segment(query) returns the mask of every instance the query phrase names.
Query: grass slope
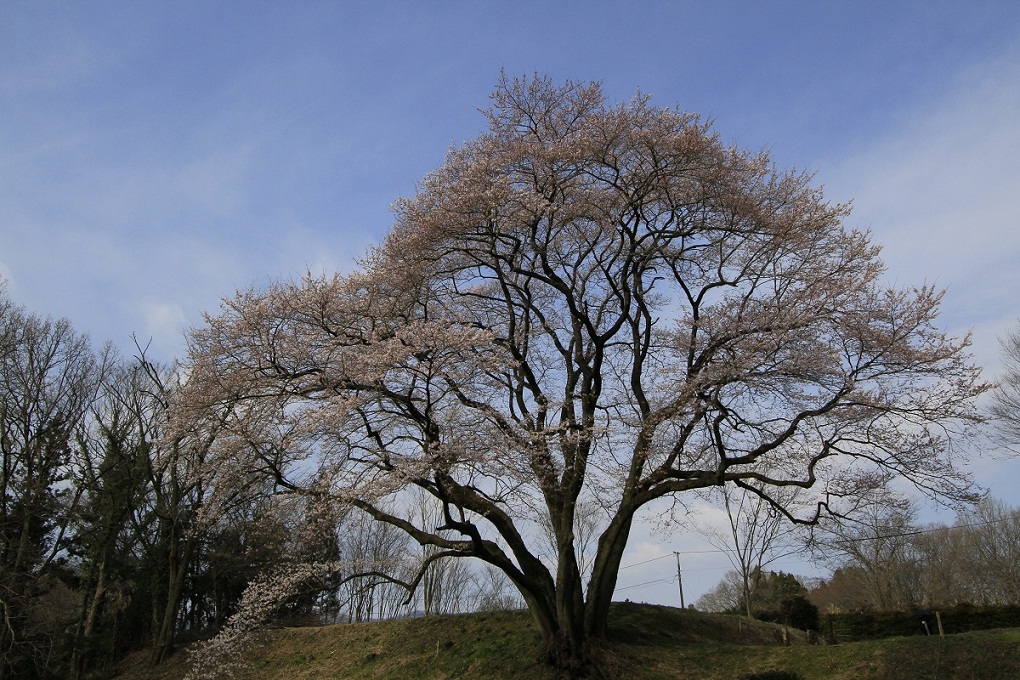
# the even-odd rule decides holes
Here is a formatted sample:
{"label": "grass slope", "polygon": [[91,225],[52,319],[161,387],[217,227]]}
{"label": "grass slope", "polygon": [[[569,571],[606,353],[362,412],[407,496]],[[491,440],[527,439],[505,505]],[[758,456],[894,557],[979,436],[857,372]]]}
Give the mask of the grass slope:
{"label": "grass slope", "polygon": [[[908,637],[830,646],[808,646],[795,637],[793,646],[781,646],[781,628],[739,617],[707,614],[664,607],[621,603],[613,606],[609,644],[600,652],[609,677],[642,680],[685,678],[695,680],[734,680],[752,672],[774,669],[795,671],[808,680],[898,680],[902,678],[942,680],[989,680],[1020,678],[1020,629],[977,632],[945,637]],[[556,677],[539,659],[541,640],[526,612],[498,612],[313,628],[290,628],[270,631],[249,650],[247,670],[236,676],[238,680],[323,680],[336,678],[397,680],[446,678],[552,680]],[[179,653],[158,669],[147,669],[142,656],[127,661],[119,670],[124,680],[180,680],[184,674],[187,654]]]}

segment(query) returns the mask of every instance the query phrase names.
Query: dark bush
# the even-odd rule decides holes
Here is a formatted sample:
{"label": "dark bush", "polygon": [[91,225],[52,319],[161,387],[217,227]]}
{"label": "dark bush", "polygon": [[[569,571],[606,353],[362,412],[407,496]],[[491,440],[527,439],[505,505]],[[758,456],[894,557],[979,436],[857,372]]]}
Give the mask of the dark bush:
{"label": "dark bush", "polygon": [[759,620],[775,623],[801,630],[819,631],[819,615],[818,608],[801,594],[782,599],[777,610],[762,610],[754,612],[754,617]]}
{"label": "dark bush", "polygon": [[979,607],[962,603],[956,606],[925,611],[901,612],[858,612],[827,615],[826,625],[836,639],[846,641],[876,639],[894,636],[927,635],[938,635],[938,624],[935,613],[940,612],[944,633],[950,634],[989,629],[1020,627],[1020,605]]}
{"label": "dark bush", "polygon": [[797,629],[815,631],[819,631],[819,612],[817,607],[801,594],[785,599],[780,603],[780,612],[784,624]]}
{"label": "dark bush", "polygon": [[743,676],[742,680],[804,680],[803,676],[797,673],[791,671],[777,670],[766,671],[758,672]]}

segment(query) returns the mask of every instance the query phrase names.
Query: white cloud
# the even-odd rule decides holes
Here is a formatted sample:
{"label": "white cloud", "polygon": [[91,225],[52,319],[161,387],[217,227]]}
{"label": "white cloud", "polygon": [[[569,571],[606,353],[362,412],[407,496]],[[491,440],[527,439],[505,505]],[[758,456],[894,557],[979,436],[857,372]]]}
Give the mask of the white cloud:
{"label": "white cloud", "polygon": [[1020,178],[1020,46],[995,59],[960,74],[955,88],[920,106],[908,119],[914,121],[909,127],[901,128],[843,164],[827,178],[830,191],[840,197],[854,197],[854,223],[872,229],[877,242],[882,245],[890,280],[899,285],[917,285],[927,281],[948,289],[944,304],[943,322],[955,335],[973,330],[976,359],[994,372],[998,362],[997,336],[1016,322],[1020,314],[1020,204],[1017,200]]}
{"label": "white cloud", "polygon": [[138,341],[144,344],[147,337],[156,338],[161,338],[165,341],[176,336],[182,338],[188,323],[188,318],[184,311],[179,304],[163,302],[151,302],[145,305],[143,314],[145,321],[145,336],[139,334]]}
{"label": "white cloud", "polygon": [[[1000,372],[999,338],[1016,325],[1020,316],[1020,120],[1020,44],[998,57],[961,73],[953,89],[919,107],[907,119],[913,121],[849,160],[833,172],[828,182],[830,193],[854,199],[854,223],[872,229],[888,266],[887,277],[897,285],[917,285],[926,281],[948,289],[943,304],[942,325],[957,336],[972,331],[974,360],[984,368],[986,379],[994,380]],[[1020,461],[997,458],[975,458],[970,467],[978,481],[1012,505],[1017,502],[1013,489],[1020,478]]]}

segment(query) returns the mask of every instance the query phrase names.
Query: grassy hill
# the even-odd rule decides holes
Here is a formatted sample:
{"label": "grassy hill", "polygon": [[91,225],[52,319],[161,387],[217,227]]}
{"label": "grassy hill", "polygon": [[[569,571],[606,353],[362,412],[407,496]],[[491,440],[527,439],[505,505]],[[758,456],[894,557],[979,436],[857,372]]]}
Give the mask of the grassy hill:
{"label": "grassy hill", "polygon": [[[781,646],[782,628],[736,616],[714,615],[657,606],[620,603],[612,610],[610,643],[601,652],[608,677],[641,680],[684,678],[694,680],[735,680],[751,672],[778,669],[798,672],[807,680],[990,680],[1020,678],[1020,629],[975,632],[944,637],[904,637],[829,646],[812,646],[795,636],[791,646]],[[235,676],[239,680],[331,680],[336,678],[397,680],[446,678],[552,680],[556,677],[539,659],[540,639],[526,612],[498,612],[311,628],[289,628],[267,631],[247,655],[248,668]],[[127,660],[118,670],[124,680],[179,680],[185,673],[186,652],[181,652],[157,669],[146,668],[143,655]]]}

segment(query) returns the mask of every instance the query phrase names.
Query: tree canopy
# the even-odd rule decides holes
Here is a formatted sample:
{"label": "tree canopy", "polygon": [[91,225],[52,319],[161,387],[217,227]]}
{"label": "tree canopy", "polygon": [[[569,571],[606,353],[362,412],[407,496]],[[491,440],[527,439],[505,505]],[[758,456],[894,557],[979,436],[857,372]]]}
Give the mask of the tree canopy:
{"label": "tree canopy", "polygon": [[[770,502],[791,520],[813,523],[822,513],[849,513],[866,496],[900,477],[945,499],[971,499],[973,485],[955,464],[950,439],[978,421],[972,400],[986,388],[966,351],[967,341],[948,338],[935,326],[941,292],[931,287],[892,289],[882,283],[883,264],[869,234],[845,226],[850,208],[828,203],[807,174],[777,169],[768,155],[725,145],[709,124],[693,114],[653,105],[645,94],[619,104],[609,102],[599,85],[503,78],[493,92],[486,132],[450,152],[443,166],[423,179],[416,195],[396,203],[396,222],[388,236],[351,274],[307,277],[238,293],[191,335],[189,377],[177,416],[182,425],[213,409],[224,423],[210,453],[224,490],[229,470],[237,480],[268,474],[279,488],[358,508],[435,549],[429,555],[475,557],[503,571],[514,582],[546,636],[553,661],[571,673],[585,671],[589,640],[603,636],[620,563],[636,514],[654,501],[709,487],[735,485]],[[597,507],[597,539],[588,579],[582,578],[575,531],[580,507]],[[443,508],[439,523],[421,524],[399,501],[409,487],[424,490]],[[781,502],[789,486],[802,489],[796,510]],[[555,551],[543,533],[551,526]]]}

